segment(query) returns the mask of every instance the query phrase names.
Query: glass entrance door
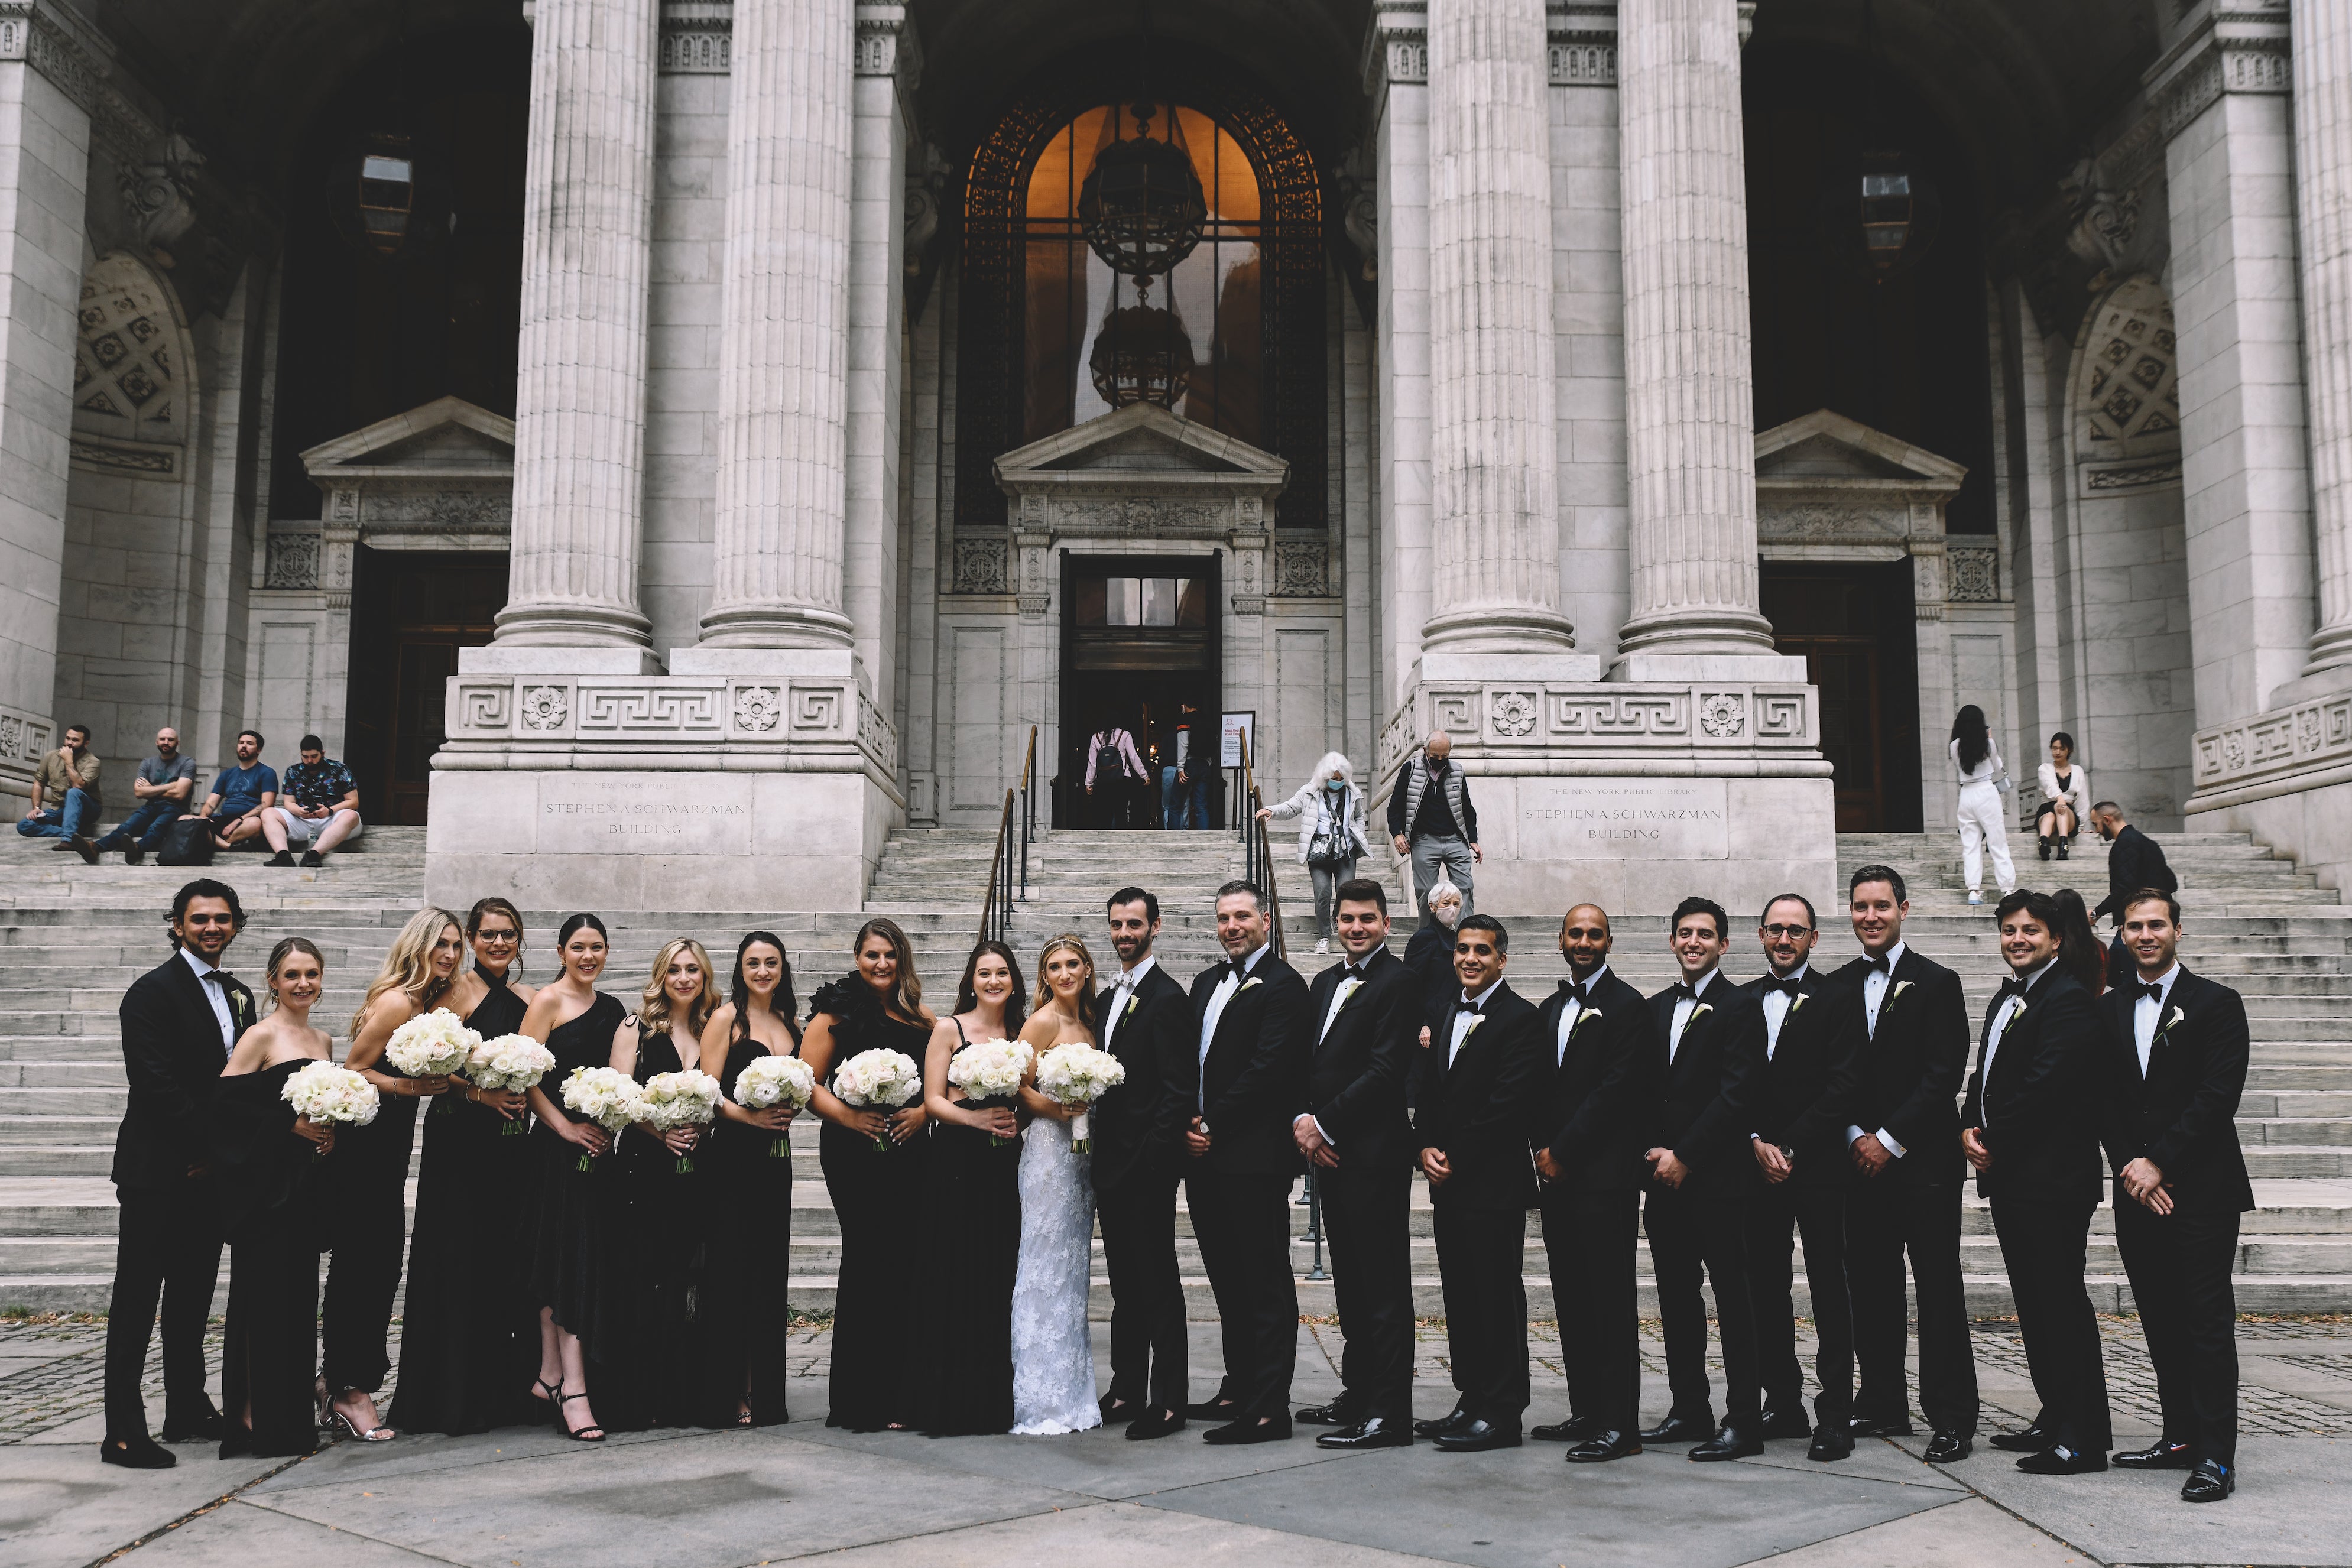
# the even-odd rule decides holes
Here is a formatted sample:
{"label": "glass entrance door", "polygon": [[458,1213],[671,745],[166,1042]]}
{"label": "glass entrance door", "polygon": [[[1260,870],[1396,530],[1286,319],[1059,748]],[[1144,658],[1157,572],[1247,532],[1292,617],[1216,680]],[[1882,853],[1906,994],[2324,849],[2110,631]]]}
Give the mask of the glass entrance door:
{"label": "glass entrance door", "polygon": [[[1220,663],[1217,616],[1221,557],[1209,556],[1065,557],[1061,672],[1061,748],[1055,790],[1055,826],[1143,829],[1221,822],[1220,776],[1215,768]],[[1181,753],[1198,767],[1171,798],[1170,770]]]}

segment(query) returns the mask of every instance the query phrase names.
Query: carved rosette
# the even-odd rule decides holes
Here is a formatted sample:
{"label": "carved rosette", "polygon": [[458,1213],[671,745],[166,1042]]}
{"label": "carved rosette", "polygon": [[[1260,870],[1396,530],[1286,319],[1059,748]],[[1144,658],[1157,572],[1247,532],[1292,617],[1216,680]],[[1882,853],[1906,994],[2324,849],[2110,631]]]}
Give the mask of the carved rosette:
{"label": "carved rosette", "polygon": [[562,687],[548,685],[535,685],[523,688],[518,706],[521,724],[525,729],[544,732],[560,729],[568,722],[570,709],[567,695]]}

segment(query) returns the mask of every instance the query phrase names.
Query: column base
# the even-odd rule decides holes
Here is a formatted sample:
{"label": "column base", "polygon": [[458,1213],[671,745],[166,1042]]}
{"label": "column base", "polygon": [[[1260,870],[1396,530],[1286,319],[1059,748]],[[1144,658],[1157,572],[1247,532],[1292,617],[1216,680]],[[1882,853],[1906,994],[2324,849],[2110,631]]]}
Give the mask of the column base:
{"label": "column base", "polygon": [[1775,653],[1770,623],[1756,612],[1723,608],[1662,611],[1630,620],[1620,629],[1619,655],[1621,661],[1636,653],[1686,657],[1766,657]]}
{"label": "column base", "polygon": [[714,610],[701,619],[698,646],[726,648],[850,648],[854,640],[854,627],[845,615],[812,607],[763,605]]}
{"label": "column base", "polygon": [[635,611],[572,604],[538,605],[508,605],[495,616],[496,642],[499,645],[554,647],[650,647],[650,622]]}
{"label": "column base", "polygon": [[1454,609],[1430,618],[1423,627],[1423,648],[1451,654],[1475,653],[1506,655],[1567,653],[1575,647],[1572,624],[1559,613],[1525,605]]}

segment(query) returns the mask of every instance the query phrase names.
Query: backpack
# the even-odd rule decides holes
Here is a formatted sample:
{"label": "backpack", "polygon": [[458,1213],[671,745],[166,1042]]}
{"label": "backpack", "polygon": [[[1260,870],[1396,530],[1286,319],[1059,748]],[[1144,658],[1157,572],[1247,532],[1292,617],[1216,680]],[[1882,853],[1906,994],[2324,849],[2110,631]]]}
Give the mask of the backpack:
{"label": "backpack", "polygon": [[166,829],[157,856],[157,864],[167,867],[210,866],[215,849],[210,821],[200,817],[183,817],[173,821]]}

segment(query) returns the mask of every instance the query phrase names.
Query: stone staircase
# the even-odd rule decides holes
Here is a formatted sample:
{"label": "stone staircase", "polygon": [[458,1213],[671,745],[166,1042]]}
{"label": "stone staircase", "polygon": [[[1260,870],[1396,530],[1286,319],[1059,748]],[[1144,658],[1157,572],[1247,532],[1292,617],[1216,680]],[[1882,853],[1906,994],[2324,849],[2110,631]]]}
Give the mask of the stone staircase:
{"label": "stone staircase", "polygon": [[[115,1205],[106,1174],[122,1092],[114,1010],[129,980],[163,957],[163,915],[182,873],[110,862],[94,869],[37,844],[0,847],[0,1309],[101,1310],[110,1278]],[[2352,1309],[2352,914],[2297,867],[2239,835],[2159,835],[2183,883],[2188,962],[2244,991],[2257,1044],[2239,1125],[2262,1207],[2246,1218],[2237,1280],[2242,1311],[2317,1312]],[[632,1002],[656,946],[685,925],[703,938],[722,971],[741,932],[764,926],[786,941],[800,997],[845,969],[855,929],[869,915],[887,915],[908,929],[931,1003],[946,1006],[977,925],[993,831],[919,829],[892,839],[864,911],[798,915],[716,913],[684,922],[675,915],[602,910],[615,940],[605,988]],[[1034,847],[1011,936],[1025,958],[1049,936],[1075,930],[1109,964],[1100,934],[1104,894],[1132,882],[1162,897],[1161,958],[1181,976],[1214,958],[1213,887],[1241,872],[1242,849],[1231,834],[1057,831]],[[279,935],[309,935],[324,951],[329,988],[316,1016],[333,1028],[347,1017],[422,885],[423,830],[380,829],[318,871],[267,870],[258,856],[229,855],[213,872],[237,887],[251,917],[229,965],[254,979]],[[1975,1010],[2001,975],[1987,911],[1966,906],[1955,845],[1914,835],[1843,835],[1841,864],[1894,863],[1912,884],[1911,941],[1962,972]],[[815,1158],[815,1127],[795,1128],[794,1305],[830,1306],[839,1239]],[[1990,1217],[1971,1197],[1964,1221],[1971,1305],[1989,1314],[2011,1310]],[[1515,985],[1540,996],[1562,972],[1552,916],[1509,917]],[[1672,979],[1662,918],[1620,923],[1614,966],[1646,991]],[[1308,973],[1318,968],[1309,892],[1284,838],[1276,849],[1288,953]],[[2085,840],[2068,864],[2020,862],[2029,885],[2105,890],[2105,847]],[[2090,1253],[2095,1297],[2105,1310],[2128,1310],[2129,1294],[2102,1213]],[[1426,1197],[1417,1186],[1412,1221],[1420,1310],[1441,1310]],[[527,911],[526,979],[548,976],[558,911]],[[1196,1316],[1214,1316],[1186,1218],[1179,1215],[1183,1273]],[[1824,910],[1821,959],[1839,963],[1855,950],[1842,918]],[[1758,967],[1748,911],[1735,911],[1735,975]],[[1531,1225],[1528,1292],[1538,1317],[1552,1310]],[[1316,1259],[1302,1206],[1294,1256],[1304,1278]],[[1332,1311],[1328,1284],[1305,1280],[1303,1309]],[[1108,1305],[1097,1262],[1095,1308]]]}

